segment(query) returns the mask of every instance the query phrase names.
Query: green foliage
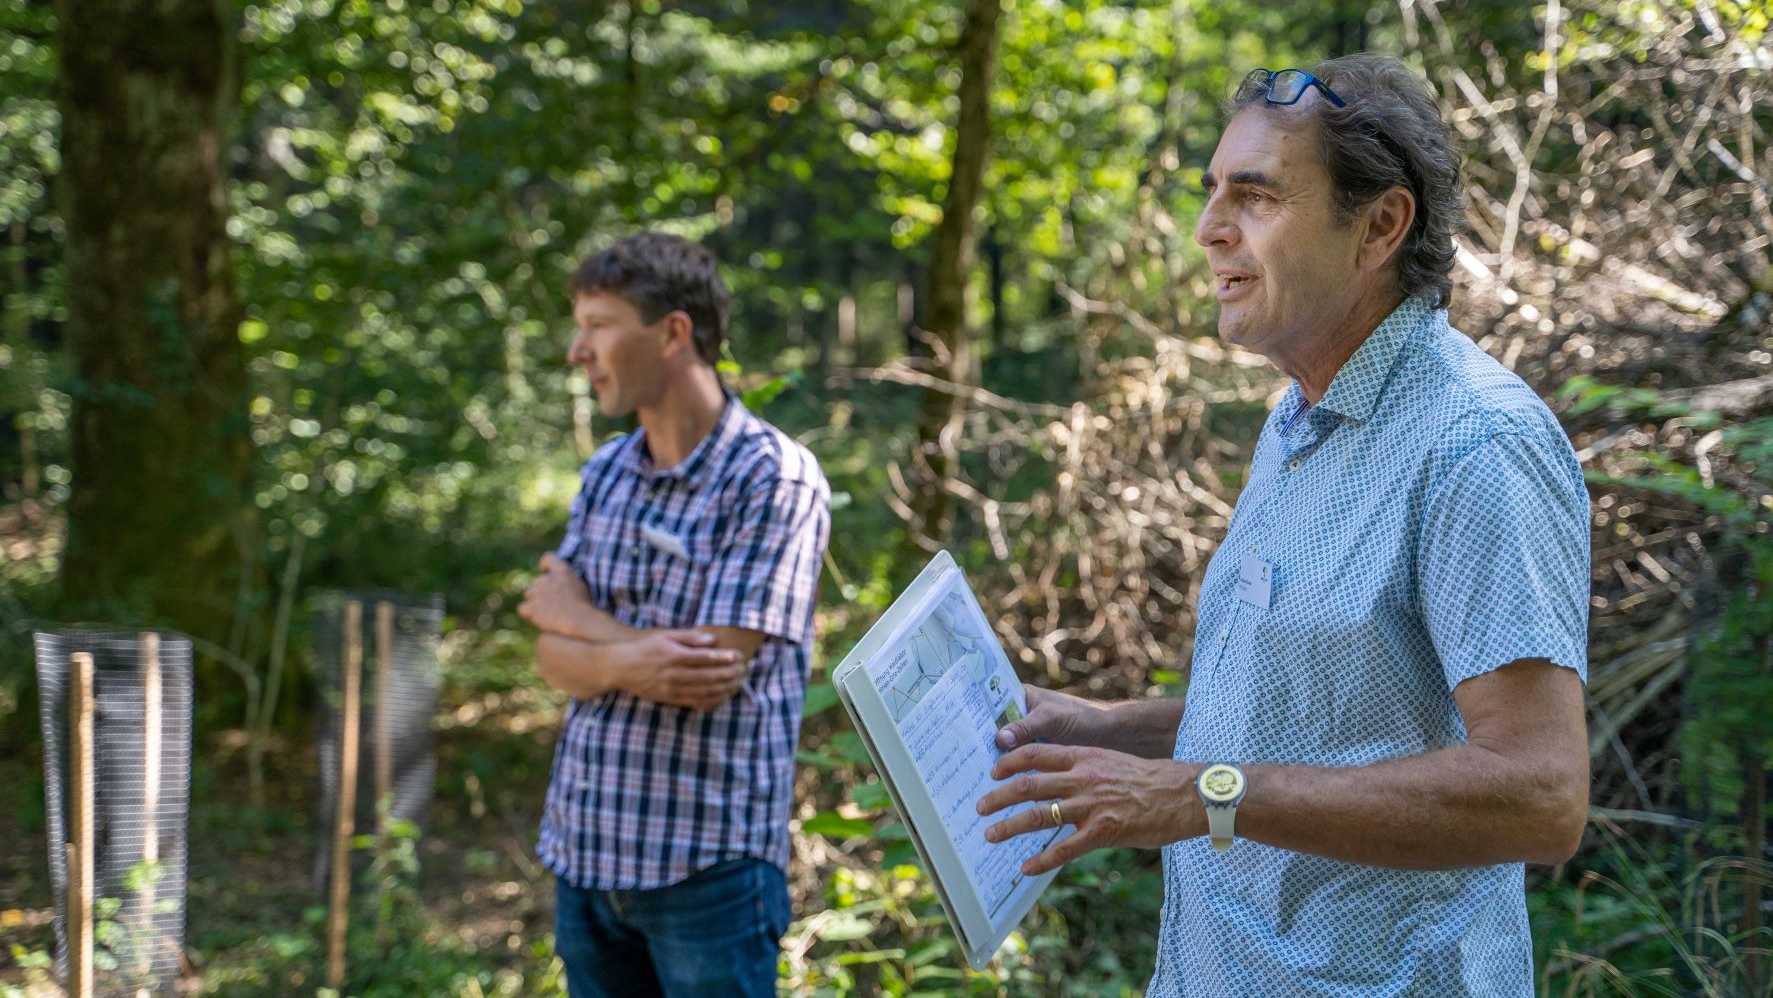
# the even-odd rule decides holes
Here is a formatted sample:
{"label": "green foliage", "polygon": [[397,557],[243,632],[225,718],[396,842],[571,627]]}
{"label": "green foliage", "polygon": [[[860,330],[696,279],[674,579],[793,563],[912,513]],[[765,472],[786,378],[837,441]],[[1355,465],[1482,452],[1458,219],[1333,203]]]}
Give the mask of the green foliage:
{"label": "green foliage", "polygon": [[[151,983],[145,964],[138,963],[144,941],[140,936],[140,927],[123,918],[124,901],[119,897],[100,896],[93,902],[93,964],[100,992],[132,993]],[[51,987],[55,958],[47,949],[31,949],[13,942],[9,947],[14,965],[23,972],[25,981],[32,990],[28,991],[0,982],[0,998],[25,998],[38,989]],[[124,888],[129,894],[136,894],[159,882],[165,874],[163,864],[142,860],[125,871]],[[170,901],[155,906],[156,913],[170,909]]]}
{"label": "green foliage", "polygon": [[[1590,872],[1589,879],[1613,888],[1613,896],[1589,910],[1576,893],[1575,942],[1559,944],[1571,994],[1631,993],[1730,995],[1767,984],[1752,977],[1750,951],[1766,952],[1773,936],[1757,911],[1771,876],[1764,860],[1768,822],[1765,788],[1773,742],[1765,717],[1773,698],[1773,448],[1773,417],[1731,421],[1650,389],[1623,390],[1588,379],[1575,379],[1561,394],[1579,412],[1609,407],[1622,419],[1667,421],[1700,436],[1689,457],[1658,451],[1628,451],[1616,460],[1625,473],[1589,473],[1590,482],[1654,495],[1697,511],[1708,538],[1706,572],[1686,660],[1682,723],[1679,728],[1680,771],[1690,809],[1708,819],[1688,836],[1688,846],[1709,857],[1696,863],[1657,857],[1613,834],[1618,880]],[[1584,926],[1592,910],[1611,936],[1603,942]]]}
{"label": "green foliage", "polygon": [[[889,601],[901,522],[888,501],[911,439],[917,392],[866,372],[920,357],[907,337],[948,181],[962,5],[913,0],[820,4],[563,3],[558,0],[258,0],[241,8],[241,100],[231,139],[229,233],[236,241],[262,534],[239,541],[251,571],[239,659],[257,669],[269,658],[268,613],[291,566],[299,592],[368,584],[445,593],[450,702],[539,698],[513,607],[536,554],[555,539],[583,451],[626,426],[576,418],[587,388],[565,365],[567,276],[584,253],[638,227],[662,227],[705,239],[722,257],[735,300],[725,379],[817,453],[834,487],[834,535],[822,592],[820,664],[842,652]],[[1484,85],[1538,91],[1543,10],[1496,2],[1385,8],[1335,0],[1304,6],[1182,0],[1072,0],[1007,6],[992,93],[992,136],[970,313],[984,385],[1008,399],[1065,404],[1089,398],[1104,358],[1117,377],[1142,378],[1151,338],[1111,315],[1080,322],[1064,293],[1114,301],[1175,337],[1209,334],[1213,307],[1190,227],[1230,86],[1247,66],[1298,64],[1365,45],[1426,58],[1408,39],[1432,12],[1452,37],[1482,39],[1457,65]],[[968,973],[915,856],[822,674],[809,686],[800,763],[818,772],[803,833],[828,857],[792,934],[786,975],[804,993],[1129,994],[1149,975],[1161,885],[1150,855],[1099,854],[1070,867],[988,974]],[[72,385],[59,330],[70,289],[62,280],[53,4],[0,0],[0,486],[0,601],[0,741],[35,738],[27,630],[53,612]],[[1561,391],[1567,417],[1623,424],[1678,420],[1693,434],[1718,434],[1705,463],[1646,450],[1627,469],[1589,479],[1692,511],[1720,571],[1715,610],[1692,650],[1679,773],[1716,849],[1744,846],[1747,761],[1766,758],[1769,476],[1773,420],[1727,421],[1665,391],[1577,376]],[[1552,984],[1701,987],[1693,962],[1728,965],[1750,944],[1681,898],[1696,876],[1673,854],[1633,856],[1608,869],[1625,891],[1552,884],[1534,895],[1535,927],[1568,953],[1600,950],[1622,977],[1582,962]],[[351,940],[352,994],[548,994],[561,988],[548,939],[528,940],[518,963],[496,970],[421,909],[411,828],[360,839],[375,854]],[[206,989],[243,996],[311,991],[321,959],[321,911],[310,924],[204,940]],[[1571,70],[1651,63],[1683,4],[1568,5],[1553,59]],[[1058,452],[1049,441],[994,443],[967,466],[1005,508],[1048,502]],[[1261,385],[1234,384],[1198,417],[1205,436],[1248,441],[1266,413]],[[523,734],[463,750],[476,796],[541,758]],[[210,847],[241,851],[288,834],[300,817],[273,806],[212,828]],[[303,738],[314,700],[300,612],[280,734]],[[1557,189],[1584,171],[1588,149],[1552,135],[1533,156]],[[1738,45],[1760,44],[1766,11],[1730,3],[1705,8]],[[1180,457],[1235,489],[1243,472],[1236,454],[1189,439]],[[1656,107],[1610,110],[1612,141],[1654,131]],[[969,568],[1002,563],[973,525],[953,545]],[[27,831],[41,830],[41,788],[24,788],[15,806]],[[6,525],[29,473],[38,478],[33,520]],[[204,690],[201,709],[236,718],[239,690]],[[1179,693],[1186,674],[1162,667],[1138,681]],[[1675,927],[1617,952],[1604,946],[1665,921]],[[197,798],[228,793],[212,770],[199,769]],[[1687,945],[1697,927],[1722,934],[1731,948]],[[1081,587],[1070,565],[1050,581],[1061,595]],[[1678,174],[1715,169],[1701,145]],[[1570,245],[1537,231],[1546,254],[1570,258]],[[465,866],[485,871],[500,854],[482,847]],[[15,962],[40,971],[47,956],[25,951]]]}
{"label": "green foliage", "polygon": [[1029,993],[1084,996],[1140,994],[1150,974],[1155,954],[1154,927],[1163,895],[1158,870],[1130,852],[1112,851],[1093,854],[1066,868],[1021,930],[1014,932],[989,969],[974,973],[965,963],[927,877],[913,857],[837,868],[825,886],[823,909],[795,923],[789,931],[789,951],[809,945],[807,960],[789,960],[787,984],[795,993],[920,995]]}
{"label": "green foliage", "polygon": [[1692,660],[1693,674],[1685,693],[1696,714],[1682,729],[1681,740],[1689,785],[1710,813],[1739,813],[1744,824],[1765,826],[1769,817],[1764,809],[1758,814],[1748,811],[1745,764],[1754,759],[1762,780],[1773,755],[1773,732],[1767,722],[1766,707],[1773,702],[1773,568],[1773,544],[1765,535],[1743,541],[1745,570],[1729,579],[1715,623],[1697,644]]}
{"label": "green foliage", "polygon": [[1687,408],[1680,403],[1666,400],[1663,394],[1653,389],[1625,387],[1601,383],[1588,375],[1578,375],[1565,383],[1558,393],[1558,399],[1572,402],[1569,411],[1570,415],[1582,415],[1605,406],[1611,408],[1618,417],[1666,418],[1684,413]]}
{"label": "green foliage", "polygon": [[1536,964],[1540,970],[1541,993],[1580,996],[1650,995],[1723,997],[1753,994],[1747,974],[1750,950],[1766,951],[1773,938],[1773,929],[1750,934],[1724,908],[1724,898],[1750,879],[1765,886],[1773,882],[1773,869],[1764,862],[1718,857],[1702,861],[1683,874],[1679,862],[1639,847],[1615,827],[1602,825],[1607,848],[1598,852],[1592,867],[1575,886],[1560,886],[1529,897],[1533,923],[1547,927],[1536,938]]}
{"label": "green foliage", "polygon": [[[1713,546],[1710,613],[1702,622],[1689,659],[1691,675],[1684,693],[1690,716],[1679,732],[1684,772],[1690,793],[1708,813],[1740,814],[1740,828],[1765,827],[1768,814],[1748,812],[1745,773],[1764,774],[1773,758],[1773,732],[1766,723],[1767,706],[1773,703],[1773,418],[1760,418],[1721,428],[1715,413],[1694,413],[1689,405],[1648,389],[1626,390],[1579,376],[1559,391],[1577,413],[1611,405],[1623,418],[1678,419],[1706,434],[1710,443],[1691,462],[1655,452],[1631,452],[1644,472],[1630,475],[1588,474],[1592,483],[1627,487],[1681,501],[1713,517],[1718,536]],[[1743,837],[1715,829],[1716,847],[1741,850]]]}

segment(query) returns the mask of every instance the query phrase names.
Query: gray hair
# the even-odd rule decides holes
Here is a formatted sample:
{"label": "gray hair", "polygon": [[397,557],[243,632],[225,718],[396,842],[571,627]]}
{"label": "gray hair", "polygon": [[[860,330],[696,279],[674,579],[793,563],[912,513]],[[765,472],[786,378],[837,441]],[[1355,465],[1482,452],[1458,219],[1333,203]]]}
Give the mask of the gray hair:
{"label": "gray hair", "polygon": [[[1307,70],[1345,101],[1342,108],[1322,99],[1311,101],[1303,113],[1317,122],[1322,158],[1331,177],[1335,210],[1344,222],[1392,187],[1402,187],[1413,193],[1416,215],[1398,253],[1398,284],[1404,296],[1420,296],[1435,308],[1445,308],[1451,299],[1451,272],[1455,256],[1454,235],[1463,225],[1463,198],[1459,162],[1433,96],[1424,78],[1395,57],[1361,53],[1320,62]],[[1264,101],[1259,93],[1231,102],[1231,113]]]}

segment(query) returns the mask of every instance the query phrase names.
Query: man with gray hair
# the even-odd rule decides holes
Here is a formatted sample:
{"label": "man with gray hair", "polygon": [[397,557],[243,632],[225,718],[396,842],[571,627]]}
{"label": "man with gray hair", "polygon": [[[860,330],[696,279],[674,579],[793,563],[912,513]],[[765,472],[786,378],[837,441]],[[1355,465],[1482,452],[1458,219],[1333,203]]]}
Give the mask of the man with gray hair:
{"label": "man with gray hair", "polygon": [[1023,800],[1046,802],[993,825],[991,841],[1068,823],[1076,830],[1025,865],[1032,876],[1106,845],[1164,849],[1165,899],[1153,996],[1315,995],[1532,996],[1534,986],[1522,864],[1563,862],[1577,849],[1587,820],[1588,758],[1583,707],[1589,574],[1587,497],[1578,463],[1554,416],[1525,384],[1448,324],[1446,309],[1461,200],[1456,157],[1425,82],[1397,60],[1360,54],[1301,70],[1253,70],[1240,86],[1203,185],[1207,198],[1195,232],[1215,275],[1221,338],[1266,357],[1295,381],[1262,430],[1229,530],[1203,577],[1187,695],[1106,705],[1030,688],[1030,714],[1000,731],[999,786],[978,805],[986,815]]}

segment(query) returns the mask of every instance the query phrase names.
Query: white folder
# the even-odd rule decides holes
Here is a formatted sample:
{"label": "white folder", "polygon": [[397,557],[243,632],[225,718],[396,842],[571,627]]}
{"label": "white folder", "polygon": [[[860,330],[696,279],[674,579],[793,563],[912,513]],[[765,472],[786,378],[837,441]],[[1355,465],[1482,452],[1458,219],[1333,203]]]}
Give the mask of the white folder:
{"label": "white folder", "polygon": [[[912,711],[940,711],[917,716],[924,732],[940,729],[946,744],[963,745],[961,769],[971,772],[995,759],[995,723],[978,723],[978,709],[1027,712],[1025,691],[958,566],[945,550],[934,557],[833,671],[833,684],[904,824],[972,968],[982,970],[1056,875],[1056,870],[1033,878],[1020,875],[1018,862],[1006,864],[1004,857],[1030,855],[1056,838],[1061,830],[1049,829],[990,846],[968,834],[1007,817],[1008,811],[978,820],[973,806],[983,791],[967,800],[954,799],[953,817],[946,822],[893,712],[900,708],[906,725],[913,723]],[[937,698],[947,702],[913,701],[906,673],[883,693],[880,684],[893,659],[904,663],[915,639],[928,650],[929,620],[939,612],[944,620],[957,623],[972,647],[964,657],[966,677],[984,677],[968,686],[957,676],[941,689],[966,695]],[[933,689],[921,675],[914,684],[925,694]],[[961,849],[970,842],[972,863]]]}

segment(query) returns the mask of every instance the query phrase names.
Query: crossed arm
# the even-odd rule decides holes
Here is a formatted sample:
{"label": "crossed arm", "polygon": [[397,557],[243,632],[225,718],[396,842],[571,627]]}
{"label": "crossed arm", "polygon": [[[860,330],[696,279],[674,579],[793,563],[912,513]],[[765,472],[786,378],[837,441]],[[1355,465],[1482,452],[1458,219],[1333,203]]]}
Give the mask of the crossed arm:
{"label": "crossed arm", "polygon": [[[1453,695],[1468,728],[1466,744],[1354,768],[1244,765],[1249,787],[1236,818],[1236,835],[1278,847],[1364,865],[1412,869],[1441,869],[1521,861],[1554,864],[1567,859],[1578,846],[1587,819],[1588,757],[1581,683],[1575,673],[1543,660],[1521,660],[1459,684]],[[1179,698],[1100,707],[1067,695],[1030,688],[1031,713],[1000,732],[1000,745],[1017,747],[999,760],[994,775],[999,780],[1023,774],[980,800],[979,813],[988,815],[1018,802],[1057,800],[1075,832],[1023,865],[1029,876],[1047,871],[1099,847],[1156,847],[1206,834],[1206,816],[1193,781],[1204,766],[1224,759],[1177,761],[1169,757],[1185,706]],[[1051,826],[1046,808],[1032,808],[987,829],[991,842]]]}
{"label": "crossed arm", "polygon": [[550,687],[577,698],[588,698],[612,691],[629,692],[646,700],[704,711],[714,709],[738,691],[764,635],[755,631],[726,627],[679,629],[652,629],[627,626],[592,603],[583,584],[564,561],[548,553],[540,561],[541,573],[526,592],[518,614],[541,631],[536,644],[537,672]]}

